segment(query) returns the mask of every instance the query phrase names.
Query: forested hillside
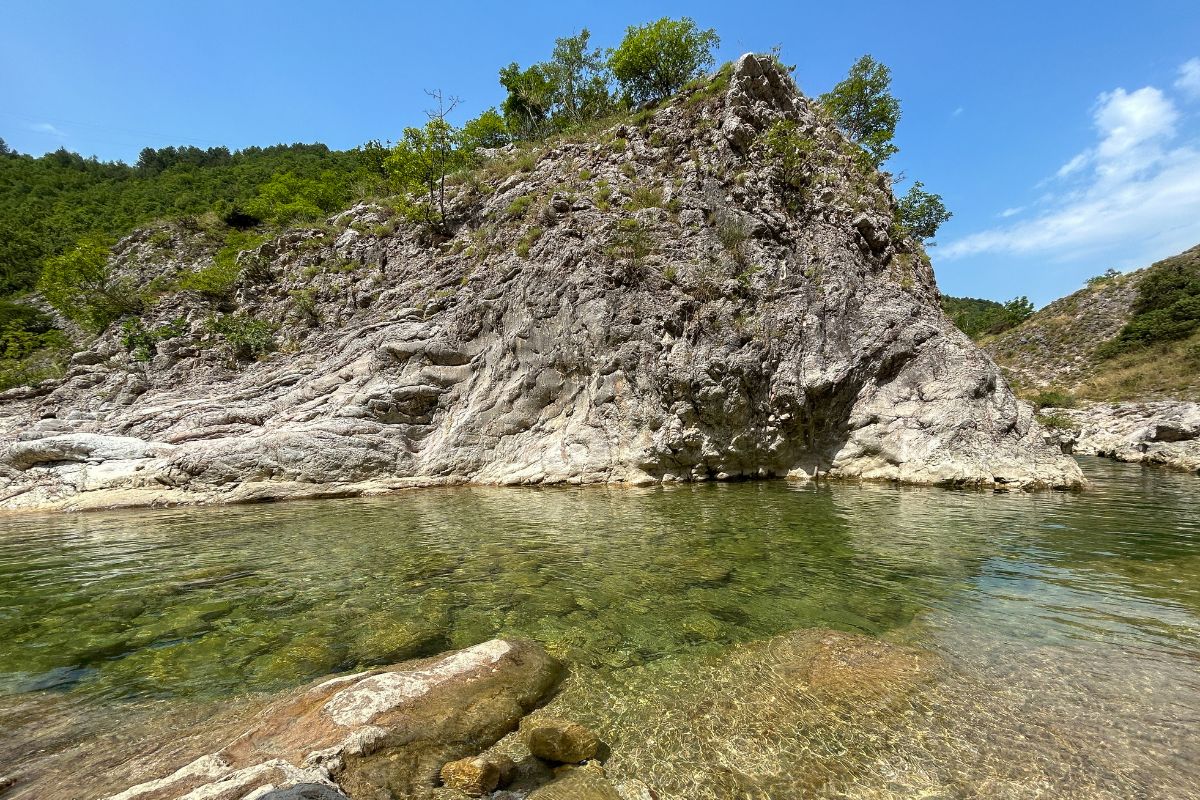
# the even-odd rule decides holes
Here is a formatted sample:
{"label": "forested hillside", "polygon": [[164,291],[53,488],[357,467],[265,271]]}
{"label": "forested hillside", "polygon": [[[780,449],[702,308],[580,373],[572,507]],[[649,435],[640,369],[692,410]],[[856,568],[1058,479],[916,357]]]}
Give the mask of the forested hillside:
{"label": "forested hillside", "polygon": [[992,300],[964,297],[956,297],[943,295],[941,301],[942,308],[960,330],[977,339],[986,335],[1000,333],[1017,326],[1034,313],[1032,304],[1025,295],[1003,303]]}
{"label": "forested hillside", "polygon": [[[0,155],[0,297],[34,287],[45,257],[63,252],[86,234],[115,238],[148,221],[224,210],[226,215],[235,207],[250,209],[261,219],[332,211],[346,203],[364,166],[357,152],[336,152],[321,144],[292,144],[232,152],[223,147],[204,149],[193,147],[145,148],[135,166],[86,158],[63,149],[36,158],[8,151]],[[244,223],[259,221],[246,217]]]}

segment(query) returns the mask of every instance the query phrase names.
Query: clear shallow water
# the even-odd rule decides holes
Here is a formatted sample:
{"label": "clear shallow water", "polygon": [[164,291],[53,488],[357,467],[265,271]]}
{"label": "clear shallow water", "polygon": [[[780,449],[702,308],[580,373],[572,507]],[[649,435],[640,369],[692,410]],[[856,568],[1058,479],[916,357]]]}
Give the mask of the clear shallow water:
{"label": "clear shallow water", "polygon": [[[377,500],[343,500],[234,508],[6,518],[0,540],[0,726],[15,733],[0,743],[0,762],[23,763],[30,782],[17,785],[16,796],[88,796],[122,786],[111,770],[152,742],[216,716],[234,725],[271,693],[332,671],[401,660],[504,635],[533,637],[571,663],[576,673],[556,705],[602,729],[614,752],[612,773],[645,780],[667,797],[1200,797],[1200,483],[1193,477],[1088,459],[1094,489],[1084,494],[1001,495],[868,486],[796,487],[781,482],[688,486],[666,489],[428,489]],[[946,664],[938,680],[883,711],[830,708],[750,669],[755,643],[777,634],[813,626],[863,633],[930,652]]]}

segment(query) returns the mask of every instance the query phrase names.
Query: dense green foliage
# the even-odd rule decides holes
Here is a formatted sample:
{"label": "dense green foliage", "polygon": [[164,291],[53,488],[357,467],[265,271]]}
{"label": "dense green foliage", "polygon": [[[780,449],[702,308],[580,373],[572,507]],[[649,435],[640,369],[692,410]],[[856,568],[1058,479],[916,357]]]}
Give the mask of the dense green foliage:
{"label": "dense green foliage", "polygon": [[665,17],[642,26],[630,26],[621,44],[609,56],[609,66],[627,98],[634,103],[660,101],[677,92],[714,63],[712,52],[719,44],[719,37],[714,29],[701,30],[691,18],[672,20]]}
{"label": "dense green foliage", "polygon": [[1101,347],[1097,352],[1102,357],[1108,357],[1156,343],[1186,339],[1200,328],[1200,251],[1194,250],[1152,265],[1138,284],[1138,295],[1132,307],[1133,316],[1115,338]]}
{"label": "dense green foliage", "polygon": [[0,155],[0,298],[36,285],[44,258],[68,252],[83,235],[95,234],[116,238],[149,221],[211,211],[221,202],[228,208],[235,205],[268,221],[288,222],[324,213],[344,205],[351,198],[356,178],[363,173],[363,164],[355,152],[333,152],[323,145],[283,145],[231,153],[225,148],[200,149],[193,147],[144,148],[136,166],[87,159],[61,149],[38,158],[14,154]]}
{"label": "dense green foliage", "polygon": [[500,83],[508,94],[502,105],[503,118],[509,134],[520,139],[534,139],[575,126],[610,113],[616,106],[616,100],[611,92],[612,74],[602,50],[590,47],[590,33],[586,28],[576,35],[557,39],[549,61],[534,64],[524,70],[515,62],[500,70]]}
{"label": "dense green foliage", "polygon": [[65,252],[46,259],[37,288],[44,298],[58,311],[90,332],[97,333],[104,330],[112,321],[127,313],[136,313],[142,309],[141,288],[112,276],[108,262],[111,240],[97,234],[91,234],[81,239],[74,247]]}
{"label": "dense green foliage", "polygon": [[848,136],[868,153],[876,168],[899,150],[892,142],[900,115],[899,101],[890,93],[891,72],[889,68],[865,54],[852,67],[848,76],[830,91],[820,97],[821,104]]}
{"label": "dense green foliage", "polygon": [[997,334],[1015,327],[1032,315],[1034,310],[1031,302],[1024,295],[1004,303],[991,300],[963,297],[943,296],[941,300],[942,309],[958,328],[973,338],[991,334]]}
{"label": "dense green foliage", "polygon": [[946,208],[942,199],[939,195],[924,191],[922,182],[916,181],[898,202],[899,223],[907,234],[932,244],[931,240],[936,234],[941,225],[953,216]]}

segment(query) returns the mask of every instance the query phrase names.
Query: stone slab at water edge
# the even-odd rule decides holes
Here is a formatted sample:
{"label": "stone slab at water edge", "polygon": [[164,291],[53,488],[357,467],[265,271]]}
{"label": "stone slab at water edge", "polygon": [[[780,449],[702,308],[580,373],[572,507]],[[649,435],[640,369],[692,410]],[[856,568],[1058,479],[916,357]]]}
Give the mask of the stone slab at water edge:
{"label": "stone slab at water edge", "polygon": [[331,679],[301,692],[269,709],[254,728],[217,753],[202,756],[165,777],[156,777],[113,796],[109,800],[173,800],[177,798],[217,798],[221,800],[305,798],[429,797],[444,763],[480,752],[517,726],[522,717],[547,698],[561,677],[562,667],[539,646],[529,642],[494,640],[432,659]]}
{"label": "stone slab at water edge", "polygon": [[1158,465],[1200,474],[1200,402],[1158,401],[1142,403],[1091,404],[1077,409],[1052,409],[1061,427],[1058,438],[1063,447],[1073,453],[1106,456],[1120,461]]}
{"label": "stone slab at water edge", "polygon": [[[1077,464],[1047,442],[1029,407],[1015,398],[995,364],[941,313],[932,269],[920,245],[900,229],[889,181],[870,168],[772,58],[745,55],[730,70],[623,124],[592,136],[552,140],[538,151],[504,152],[449,192],[447,234],[393,219],[382,205],[357,205],[318,229],[289,231],[240,256],[243,267],[231,297],[218,302],[192,291],[166,291],[142,317],[142,329],[171,331],[139,355],[113,327],[78,356],[64,378],[0,395],[0,507],[62,509],[370,494],[416,485],[662,482],[771,476],[852,478],[995,488],[1071,487],[1083,483]],[[116,272],[165,285],[212,264],[213,246],[179,226],[169,256],[144,230],[117,244]],[[253,360],[211,325],[214,315],[272,332],[274,352]],[[763,135],[783,120],[804,159],[784,163]]]}

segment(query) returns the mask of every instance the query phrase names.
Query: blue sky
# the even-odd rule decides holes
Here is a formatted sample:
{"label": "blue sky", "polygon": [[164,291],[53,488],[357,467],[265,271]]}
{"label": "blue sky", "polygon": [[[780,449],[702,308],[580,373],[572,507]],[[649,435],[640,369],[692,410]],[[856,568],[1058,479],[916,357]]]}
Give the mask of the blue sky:
{"label": "blue sky", "polygon": [[383,4],[291,2],[51,2],[8,4],[0,31],[0,136],[19,151],[38,154],[61,146],[104,159],[135,160],[141,147],[180,144],[243,146],[315,140],[343,149],[373,138],[392,139],[429,104],[423,90],[439,87],[463,98],[463,119],[503,99],[496,70],[514,59],[524,64],[547,57],[555,38],[588,26],[597,44],[615,45],[626,26],[665,16],[689,15],[722,35],[721,59],[779,44],[802,89],[814,95],[830,88],[863,52],[890,65],[903,110],[892,169],[942,194],[954,215],[931,252],[943,292],[1003,299],[1025,293],[1039,305],[1079,287],[1086,278],[1110,267],[1133,268],[1200,242],[1200,3],[1191,2],[855,2],[579,2]]}

